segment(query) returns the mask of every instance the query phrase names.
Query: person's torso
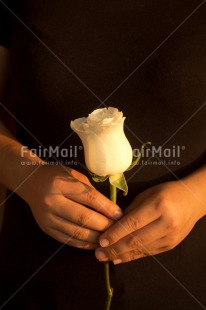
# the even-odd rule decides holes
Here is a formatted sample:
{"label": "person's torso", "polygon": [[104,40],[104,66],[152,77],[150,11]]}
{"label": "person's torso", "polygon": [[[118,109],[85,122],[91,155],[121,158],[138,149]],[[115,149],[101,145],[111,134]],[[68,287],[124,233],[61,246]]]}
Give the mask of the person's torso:
{"label": "person's torso", "polygon": [[[79,160],[83,160],[83,152],[79,150],[80,141],[70,128],[70,120],[87,115],[97,107],[114,106],[122,110],[126,118],[126,134],[133,148],[140,148],[143,141],[152,141],[153,151],[143,157],[145,165],[138,174],[131,178],[130,182],[148,182],[152,180],[164,180],[169,176],[174,179],[168,168],[180,176],[181,168],[189,173],[192,165],[205,152],[206,126],[206,109],[204,103],[206,96],[206,42],[205,5],[187,20],[188,15],[199,5],[197,1],[142,1],[81,1],[11,1],[11,8],[25,25],[14,17],[11,31],[12,79],[17,117],[39,142],[34,139],[19,125],[18,136],[25,145],[37,148],[40,141],[45,147],[61,145],[61,148],[68,148],[72,145],[77,145]],[[151,159],[147,165],[146,160],[152,155],[158,155]],[[163,145],[159,152],[154,149]]]}

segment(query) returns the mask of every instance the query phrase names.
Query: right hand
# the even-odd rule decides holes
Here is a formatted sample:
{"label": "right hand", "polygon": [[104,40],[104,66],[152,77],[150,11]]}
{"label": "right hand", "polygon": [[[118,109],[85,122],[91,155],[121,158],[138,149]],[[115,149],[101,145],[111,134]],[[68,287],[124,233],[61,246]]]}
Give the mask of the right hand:
{"label": "right hand", "polygon": [[86,176],[77,171],[64,166],[56,166],[42,165],[28,179],[22,189],[20,195],[29,205],[36,221],[40,227],[44,232],[58,241],[77,248],[90,249],[95,249],[98,245],[98,240],[101,232],[105,231],[109,226],[113,224],[115,219],[119,219],[122,215],[121,209],[93,187]]}

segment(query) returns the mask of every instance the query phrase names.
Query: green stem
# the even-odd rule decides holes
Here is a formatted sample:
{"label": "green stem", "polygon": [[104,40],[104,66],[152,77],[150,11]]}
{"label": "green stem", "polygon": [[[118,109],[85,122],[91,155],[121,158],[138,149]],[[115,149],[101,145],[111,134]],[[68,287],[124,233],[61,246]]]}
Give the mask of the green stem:
{"label": "green stem", "polygon": [[117,189],[114,185],[110,184],[110,200],[114,202],[115,203],[116,203],[117,193]]}
{"label": "green stem", "polygon": [[106,285],[107,293],[107,298],[106,303],[105,310],[110,310],[111,303],[113,295],[113,287],[112,289],[110,284],[109,267],[109,262],[105,262],[104,264],[105,276]]}
{"label": "green stem", "polygon": [[[113,295],[113,289],[110,284],[109,266],[109,262],[105,262],[104,265],[105,274],[105,278],[107,293],[107,298],[105,310],[110,310],[111,303]],[[116,199],[117,195],[116,187],[111,184],[110,185],[110,200],[116,203]]]}

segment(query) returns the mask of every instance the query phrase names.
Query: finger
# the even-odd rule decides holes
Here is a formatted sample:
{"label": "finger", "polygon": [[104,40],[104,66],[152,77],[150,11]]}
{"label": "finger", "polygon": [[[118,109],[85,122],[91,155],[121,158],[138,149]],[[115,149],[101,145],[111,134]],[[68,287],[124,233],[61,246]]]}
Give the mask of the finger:
{"label": "finger", "polygon": [[137,207],[126,215],[102,234],[99,241],[102,247],[106,247],[115,243],[121,239],[137,230],[138,230],[152,222],[158,219],[161,215],[160,211],[155,208],[154,205],[150,204],[152,205],[142,205],[141,207],[137,208]]}
{"label": "finger", "polygon": [[104,248],[100,247],[96,249],[95,254],[97,259],[101,260],[101,258],[107,258],[107,260],[114,260],[131,251],[136,250],[143,251],[144,253],[144,247],[148,246],[147,245],[152,243],[164,236],[165,236],[165,229],[163,220],[160,218],[146,226],[132,233],[121,239],[116,243],[108,247]]}
{"label": "finger", "polygon": [[120,256],[119,258],[114,260],[113,263],[116,265],[122,263],[129,262],[138,259],[143,258],[149,256],[153,256],[161,253],[167,251],[165,247],[159,248],[157,246],[159,242],[160,244],[160,240],[159,240],[155,242],[148,245],[147,245],[141,249],[139,249],[133,250]]}
{"label": "finger", "polygon": [[59,204],[55,207],[54,208],[54,214],[79,226],[98,231],[103,231],[107,229],[114,222],[103,215],[98,213],[83,206],[78,203],[63,197],[62,197]]}
{"label": "finger", "polygon": [[78,240],[72,237],[73,236],[68,236],[68,235],[60,231],[55,229],[51,229],[49,233],[53,238],[62,243],[66,245],[67,245],[78,248],[92,250],[96,248],[97,246],[97,244],[93,243],[85,242],[87,241]]}
{"label": "finger", "polygon": [[69,170],[69,174],[76,180],[82,183],[84,183],[92,187],[93,187],[89,180],[87,176],[78,171],[68,167],[66,168]]}
{"label": "finger", "polygon": [[165,236],[149,244],[144,246],[140,249],[134,250],[132,251],[119,256],[119,258],[113,261],[115,265],[118,264],[131,261],[135,259],[143,258],[144,257],[149,256],[153,256],[173,249],[179,242],[177,240],[179,239],[175,237],[176,242],[173,237],[168,238],[168,236]]}
{"label": "finger", "polygon": [[149,254],[145,252],[143,252],[136,250],[134,250],[130,252],[122,256],[120,256],[122,257],[113,261],[114,265],[118,265],[119,264],[128,262],[138,259],[143,258],[149,256]]}
{"label": "finger", "polygon": [[79,226],[75,224],[57,216],[55,216],[54,221],[54,226],[53,228],[62,232],[68,236],[71,236],[76,239],[89,242],[90,243],[94,243],[98,244],[98,240],[100,233],[96,231]]}
{"label": "finger", "polygon": [[94,188],[86,184],[74,181],[72,182],[74,183],[69,183],[69,186],[66,182],[62,192],[64,196],[74,201],[79,203],[90,207],[95,210],[112,219],[120,219],[123,215],[122,211],[117,205],[102,194],[99,192]]}
{"label": "finger", "polygon": [[121,257],[117,259],[112,262],[116,265],[123,263],[131,262],[131,261],[149,256],[157,255],[158,254],[163,252],[165,251],[157,248],[156,249],[156,245],[152,244],[146,246],[140,250],[139,249],[131,251],[127,253],[120,256]]}

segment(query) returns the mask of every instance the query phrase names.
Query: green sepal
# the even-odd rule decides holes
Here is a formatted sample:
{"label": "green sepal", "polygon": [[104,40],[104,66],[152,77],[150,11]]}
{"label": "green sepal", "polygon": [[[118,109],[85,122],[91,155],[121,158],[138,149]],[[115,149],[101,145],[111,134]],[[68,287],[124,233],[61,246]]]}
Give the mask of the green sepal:
{"label": "green sepal", "polygon": [[94,174],[90,172],[91,175],[94,182],[103,182],[107,180],[108,176],[99,176]]}
{"label": "green sepal", "polygon": [[124,196],[126,196],[128,192],[128,188],[126,180],[124,176],[124,174],[120,173],[121,174],[117,174],[109,177],[109,180],[110,184],[111,184],[117,188],[123,191],[124,192]]}
{"label": "green sepal", "polygon": [[138,163],[141,158],[143,149],[144,149],[146,145],[151,145],[151,142],[147,142],[143,144],[139,153],[137,157],[131,164],[127,169],[126,171],[128,171],[134,168],[134,166],[138,164]]}

